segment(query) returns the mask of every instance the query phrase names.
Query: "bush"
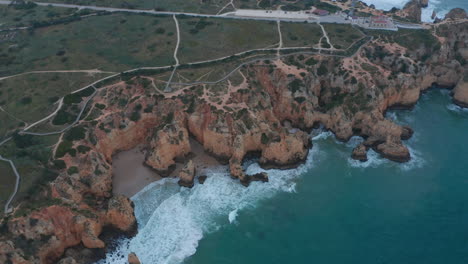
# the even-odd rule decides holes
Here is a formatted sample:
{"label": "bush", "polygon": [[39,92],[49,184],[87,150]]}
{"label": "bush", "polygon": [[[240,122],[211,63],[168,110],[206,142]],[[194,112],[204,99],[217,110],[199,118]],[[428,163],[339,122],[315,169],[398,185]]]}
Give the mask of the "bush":
{"label": "bush", "polygon": [[106,107],[106,105],[104,104],[97,103],[96,102],[95,107],[101,110],[105,109]]}
{"label": "bush", "polygon": [[73,115],[62,109],[58,111],[52,122],[53,125],[62,125],[73,122],[76,118],[78,116]]}
{"label": "bush", "polygon": [[135,111],[133,112],[132,113],[130,117],[130,120],[136,122],[139,120],[140,120],[141,116],[140,112]]}
{"label": "bush", "polygon": [[55,168],[59,170],[65,169],[66,168],[66,164],[65,161],[61,160],[55,160],[53,161],[54,167]]}
{"label": "bush", "polygon": [[65,135],[65,139],[69,141],[73,141],[80,140],[84,139],[86,135],[86,128],[82,126],[78,126],[71,128]]}
{"label": "bush", "polygon": [[324,65],[326,64],[321,64],[319,68],[317,70],[317,74],[320,76],[326,75],[328,72],[328,70],[326,66]]}
{"label": "bush", "polygon": [[33,137],[32,135],[27,135],[29,134],[23,135],[21,135],[17,133],[16,132],[13,136],[13,140],[15,143],[16,147],[21,148],[26,148],[31,146],[37,143]]}
{"label": "bush", "polygon": [[65,140],[60,143],[60,144],[57,148],[55,157],[57,158],[61,158],[65,156],[68,152],[71,156],[75,156],[76,154],[76,150],[71,147],[73,146],[72,142]]}
{"label": "bush", "polygon": [[88,152],[90,149],[91,151],[91,148],[87,146],[83,145],[79,145],[77,148],[77,151],[82,154],[84,154]]}
{"label": "bush", "polygon": [[70,175],[77,174],[78,172],[78,168],[75,166],[73,166],[71,167],[67,170],[68,175],[69,174]]}
{"label": "bush", "polygon": [[262,133],[261,138],[261,143],[265,145],[269,143],[269,139],[267,135],[264,133]]}
{"label": "bush", "polygon": [[20,101],[20,103],[24,105],[29,104],[32,102],[32,98],[30,97],[23,97]]}

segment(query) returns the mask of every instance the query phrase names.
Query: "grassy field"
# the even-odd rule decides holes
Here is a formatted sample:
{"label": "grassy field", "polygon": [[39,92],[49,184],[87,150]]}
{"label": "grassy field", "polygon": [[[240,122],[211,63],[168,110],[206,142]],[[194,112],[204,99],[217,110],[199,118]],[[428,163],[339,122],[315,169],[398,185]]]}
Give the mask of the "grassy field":
{"label": "grassy field", "polygon": [[357,29],[350,25],[342,24],[323,24],[324,27],[329,37],[332,44],[335,48],[340,49],[346,49],[356,41],[364,37],[361,31],[357,30]]}
{"label": "grassy field", "polygon": [[228,56],[247,50],[265,48],[278,43],[279,38],[275,22],[251,21],[220,19],[198,19],[186,18],[179,21],[181,32],[181,43],[179,49],[179,59],[181,63],[186,63],[212,59]]}
{"label": "grassy field", "polygon": [[[18,119],[27,123],[32,123],[43,118],[52,112],[57,108],[56,102],[62,97],[74,91],[108,75],[100,73],[91,75],[87,73],[43,73],[41,74],[28,74],[15,77],[0,81],[0,106],[9,113]],[[0,121],[4,124],[8,124],[7,127],[12,127],[19,125],[20,121],[13,119],[9,116],[4,115],[0,115]]]}
{"label": "grassy field", "polygon": [[35,70],[93,69],[97,68],[112,71],[121,71],[142,66],[158,66],[174,64],[172,53],[176,42],[175,25],[171,17],[161,17],[125,14],[114,14],[110,15],[89,17],[80,21],[37,29],[33,31],[22,31],[11,41],[0,43],[0,76]]}
{"label": "grassy field", "polygon": [[[39,137],[35,136],[30,139],[27,146],[23,146],[19,147],[14,140],[11,141],[0,147],[0,154],[4,157],[13,160],[21,177],[21,179],[18,193],[14,200],[14,204],[29,196],[34,196],[39,189],[40,186],[53,179],[53,177],[56,175],[46,169],[45,166],[49,159],[53,145],[58,141],[58,136],[53,136]],[[10,190],[6,196],[7,198],[10,193],[15,179],[12,171],[6,167],[1,167],[8,163],[0,162],[0,170],[2,173],[2,182],[1,187]],[[1,194],[0,199],[4,204],[5,195]],[[6,172],[7,177],[3,177],[3,172]],[[3,185],[5,182],[5,188]]]}
{"label": "grassy field", "polygon": [[318,43],[323,34],[321,28],[317,24],[305,23],[287,23],[281,22],[281,29],[283,37],[283,43],[284,47],[299,47],[308,46],[310,47]]}
{"label": "grassy field", "polygon": [[[211,0],[207,1],[193,0],[50,0],[49,3],[64,3],[80,5],[86,5],[99,6],[123,8],[134,9],[154,9],[162,11],[172,11],[189,12],[206,13],[215,14],[230,1],[228,0]],[[249,1],[254,2],[254,0]]]}
{"label": "grassy field", "polygon": [[32,8],[26,9],[17,9],[13,7],[5,5],[0,5],[0,30],[9,28],[31,26],[34,22],[41,21],[48,21],[65,17],[69,16],[78,11],[77,9],[65,8],[54,7],[48,6],[37,6]]}

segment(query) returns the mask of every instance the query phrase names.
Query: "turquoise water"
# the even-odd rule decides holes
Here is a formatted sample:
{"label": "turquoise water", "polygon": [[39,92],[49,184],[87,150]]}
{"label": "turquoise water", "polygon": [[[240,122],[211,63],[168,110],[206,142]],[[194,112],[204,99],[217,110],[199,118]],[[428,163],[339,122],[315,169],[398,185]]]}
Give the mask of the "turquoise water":
{"label": "turquoise water", "polygon": [[351,166],[348,160],[349,148],[344,144],[337,144],[332,137],[315,141],[316,146],[323,150],[318,163],[298,179],[295,193],[283,193],[262,202],[254,209],[240,211],[235,224],[228,225],[202,239],[196,253],[185,262],[192,264],[226,263],[338,263],[451,263],[468,263],[468,113],[456,109],[451,103],[447,92],[432,91],[423,96],[421,101],[413,111],[390,113],[399,123],[412,125],[416,132],[415,136],[409,143],[412,149],[418,151],[421,159],[408,166],[401,166],[388,162],[374,162],[375,167],[359,168]]}
{"label": "turquoise water", "polygon": [[[174,180],[166,179],[150,185],[134,197],[136,216],[139,222],[139,234],[132,239],[120,241],[116,251],[110,253],[101,263],[125,263],[128,252],[136,252],[144,264],[212,264],[247,263],[264,264],[302,263],[333,264],[356,263],[382,264],[386,263],[463,264],[468,263],[468,143],[468,111],[453,106],[448,90],[433,90],[424,94],[414,110],[391,112],[387,115],[398,123],[411,125],[416,131],[414,137],[407,143],[414,158],[408,164],[398,164],[382,159],[374,152],[370,152],[370,160],[364,164],[348,159],[352,149],[360,140],[356,138],[345,144],[336,142],[331,132],[314,131],[314,145],[305,164],[294,170],[269,170],[270,182],[266,184],[255,182],[247,189],[230,178],[224,167],[213,169],[204,185],[196,184],[193,189],[180,188]],[[246,164],[248,173],[262,171],[256,163]]]}

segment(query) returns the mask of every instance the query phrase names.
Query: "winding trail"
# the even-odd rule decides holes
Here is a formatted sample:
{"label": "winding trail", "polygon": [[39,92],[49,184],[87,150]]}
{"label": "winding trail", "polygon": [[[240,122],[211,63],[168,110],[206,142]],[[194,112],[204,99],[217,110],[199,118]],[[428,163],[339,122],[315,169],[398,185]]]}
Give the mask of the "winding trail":
{"label": "winding trail", "polygon": [[180,29],[178,21],[176,15],[173,15],[173,18],[176,26],[177,34],[177,41],[176,46],[174,52],[174,59],[176,63],[168,81],[164,90],[166,92],[170,92],[171,90],[170,85],[172,81],[174,75],[176,71],[178,66],[180,65],[177,55],[180,43],[180,38],[181,40],[180,33]]}
{"label": "winding trail", "polygon": [[27,126],[27,127],[22,130],[25,131],[26,131],[35,126],[51,118],[56,115],[63,105],[63,96],[58,102],[58,106],[56,110],[54,112],[40,120],[32,124]]}
{"label": "winding trail", "polygon": [[[330,49],[333,50],[335,49],[331,42],[325,29],[323,25],[318,22],[316,23],[320,26],[322,30],[323,36],[327,41],[327,42],[330,46],[329,50]],[[319,42],[320,48],[322,48],[321,45],[321,41]]]}
{"label": "winding trail", "polygon": [[10,205],[17,193],[19,188],[20,180],[21,179],[19,174],[12,160],[7,159],[3,158],[0,154],[0,161],[8,162],[12,169],[14,173],[16,178],[14,190],[5,204],[4,209],[4,213],[5,215],[11,212],[12,210],[10,207]]}

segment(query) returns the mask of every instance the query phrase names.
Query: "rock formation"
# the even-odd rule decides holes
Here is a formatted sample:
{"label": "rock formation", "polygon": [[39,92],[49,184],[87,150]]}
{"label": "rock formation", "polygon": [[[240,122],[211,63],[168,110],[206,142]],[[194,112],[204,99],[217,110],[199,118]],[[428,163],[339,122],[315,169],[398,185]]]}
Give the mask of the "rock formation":
{"label": "rock formation", "polygon": [[359,161],[364,162],[368,160],[367,155],[367,149],[365,145],[364,144],[360,144],[353,150],[352,154],[352,158]]}
{"label": "rock formation", "polygon": [[[458,83],[466,70],[466,63],[462,59],[466,55],[468,32],[467,22],[436,25],[438,30],[418,31],[414,38],[403,38],[397,33],[389,33],[382,37],[375,37],[350,57],[302,54],[275,61],[258,61],[240,68],[241,83],[227,82],[221,92],[207,85],[195,85],[164,94],[147,84],[152,76],[138,76],[100,88],[90,107],[88,115],[75,126],[86,132],[82,138],[62,137],[56,155],[50,161],[61,160],[67,168],[54,168],[59,175],[42,190],[39,195],[20,205],[10,217],[2,221],[0,239],[0,263],[55,263],[62,258],[66,249],[80,245],[97,250],[106,247],[101,235],[103,228],[112,228],[121,233],[131,233],[135,231],[136,224],[131,201],[125,197],[112,195],[112,156],[118,152],[142,145],[150,151],[145,163],[160,172],[169,172],[177,161],[183,161],[190,152],[189,135],[199,142],[208,153],[229,165],[231,176],[247,186],[252,180],[268,181],[267,174],[246,175],[242,167],[244,159],[250,155],[257,156],[261,165],[270,168],[290,168],[304,161],[312,144],[307,131],[319,125],[334,133],[338,140],[347,141],[353,136],[360,136],[366,141],[353,151],[353,157],[364,161],[366,149],[372,148],[386,158],[399,162],[409,161],[411,155],[403,141],[412,136],[412,130],[385,119],[385,112],[392,108],[408,108],[415,104],[423,91],[435,84],[449,88],[455,86],[454,101],[466,102],[466,82]],[[193,186],[194,165],[190,160],[180,175],[180,184],[188,187]],[[65,261],[74,262],[69,256],[65,256]],[[105,107],[96,107],[97,102]]]}
{"label": "rock formation", "polygon": [[460,8],[455,8],[451,10],[446,14],[445,19],[467,19],[468,17],[467,13],[464,9]]}
{"label": "rock formation", "polygon": [[131,264],[139,264],[141,263],[138,257],[135,253],[134,254],[133,252],[129,254],[128,257],[128,263]]}
{"label": "rock formation", "polygon": [[462,81],[461,79],[455,88],[454,87],[453,94],[453,99],[454,103],[462,107],[468,107],[468,82],[462,79]]}
{"label": "rock formation", "polygon": [[184,187],[191,188],[194,186],[195,168],[195,166],[192,160],[189,160],[185,166],[179,174],[179,178],[180,180],[178,182],[179,185]]}

